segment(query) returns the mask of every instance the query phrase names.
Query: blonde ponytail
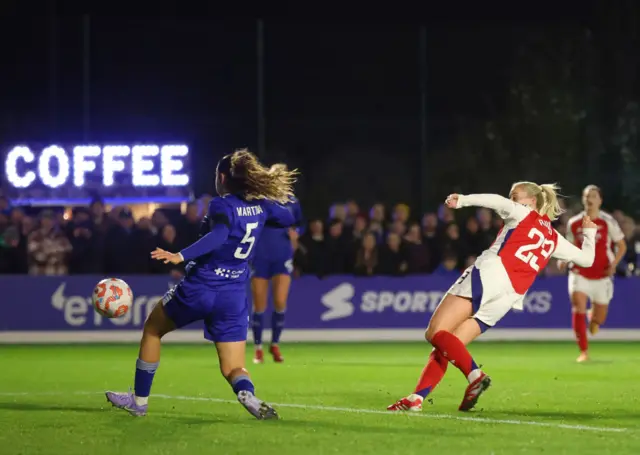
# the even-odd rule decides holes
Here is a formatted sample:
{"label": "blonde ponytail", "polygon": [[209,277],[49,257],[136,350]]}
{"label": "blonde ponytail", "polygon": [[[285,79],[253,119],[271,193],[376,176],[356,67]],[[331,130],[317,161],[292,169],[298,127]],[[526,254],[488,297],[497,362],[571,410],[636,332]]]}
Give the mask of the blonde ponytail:
{"label": "blonde ponytail", "polygon": [[270,167],[269,172],[272,173],[284,172],[288,171],[288,167],[286,164],[282,163],[278,163],[274,164]]}
{"label": "blonde ponytail", "polygon": [[558,218],[565,210],[561,207],[558,196],[560,188],[556,183],[539,185],[533,182],[518,182],[513,184],[512,191],[517,187],[524,189],[530,197],[536,197],[536,211],[542,215],[545,215],[552,221]]}
{"label": "blonde ponytail", "polygon": [[540,185],[540,188],[542,196],[542,204],[537,204],[539,213],[548,216],[549,219],[553,221],[563,214],[565,210],[561,207],[558,195],[560,188],[557,184],[544,184]]}

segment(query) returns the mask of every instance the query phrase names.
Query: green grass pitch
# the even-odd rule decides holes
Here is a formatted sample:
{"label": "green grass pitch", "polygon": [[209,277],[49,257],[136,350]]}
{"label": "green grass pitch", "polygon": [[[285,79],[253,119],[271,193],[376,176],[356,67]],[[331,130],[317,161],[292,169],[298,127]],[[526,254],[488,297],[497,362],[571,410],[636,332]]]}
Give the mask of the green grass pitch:
{"label": "green grass pitch", "polygon": [[575,364],[576,348],[570,343],[475,343],[471,349],[475,358],[493,378],[493,384],[470,414],[456,411],[466,384],[460,372],[452,366],[421,414],[386,414],[385,407],[412,390],[430,350],[425,343],[378,343],[374,344],[283,344],[285,364],[248,365],[260,397],[277,405],[281,421],[256,421],[240,406],[218,370],[214,347],[206,345],[165,345],[153,389],[147,418],[135,418],[109,407],[102,393],[105,389],[125,390],[132,384],[137,345],[0,346],[0,455],[54,455],[251,454],[309,455],[314,454],[487,454],[640,454],[640,350],[637,343],[593,343],[591,364]]}

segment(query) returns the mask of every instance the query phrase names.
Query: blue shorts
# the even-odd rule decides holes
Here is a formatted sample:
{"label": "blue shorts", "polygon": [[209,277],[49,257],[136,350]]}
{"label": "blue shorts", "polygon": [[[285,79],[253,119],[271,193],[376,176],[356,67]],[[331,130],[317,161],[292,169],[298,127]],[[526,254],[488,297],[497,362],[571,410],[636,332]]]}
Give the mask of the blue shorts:
{"label": "blue shorts", "polygon": [[162,301],[166,315],[173,321],[178,329],[199,320],[204,320],[204,338],[213,342],[233,342],[246,341],[248,331],[249,313],[246,289],[223,290],[217,291],[206,288],[187,284],[183,281],[165,294]]}
{"label": "blue shorts", "polygon": [[269,279],[277,275],[290,275],[293,271],[293,260],[290,256],[288,257],[275,259],[271,258],[265,258],[255,257],[251,265],[251,277]]}

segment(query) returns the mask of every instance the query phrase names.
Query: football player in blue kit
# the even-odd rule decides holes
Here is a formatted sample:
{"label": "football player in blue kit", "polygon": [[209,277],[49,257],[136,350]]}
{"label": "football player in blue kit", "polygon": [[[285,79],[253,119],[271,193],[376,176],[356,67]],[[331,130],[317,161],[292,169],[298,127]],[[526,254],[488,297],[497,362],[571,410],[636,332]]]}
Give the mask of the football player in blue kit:
{"label": "football player in blue kit", "polygon": [[153,259],[175,264],[187,262],[185,278],[164,296],[145,322],[135,371],[134,392],[124,393],[106,392],[107,400],[116,407],[127,411],[134,416],[146,415],[152,382],[160,360],[161,338],[168,333],[196,321],[204,320],[204,337],[215,343],[222,373],[229,383],[241,404],[257,419],[271,419],[279,417],[273,408],[255,396],[253,384],[245,367],[245,353],[249,319],[249,312],[247,296],[248,265],[253,257],[256,243],[265,226],[289,227],[296,223],[290,210],[282,205],[294,197],[292,188],[297,172],[280,168],[268,169],[261,165],[255,156],[246,150],[239,150],[220,159],[216,171],[216,190],[220,196],[213,199],[202,223],[205,231],[199,240],[176,254],[156,248],[151,254]]}
{"label": "football player in blue kit", "polygon": [[[252,327],[255,350],[253,362],[258,364],[264,362],[264,355],[262,345],[262,336],[264,325],[264,315],[268,301],[269,284],[271,280],[274,309],[271,319],[271,339],[270,352],[275,362],[284,362],[279,346],[280,337],[284,328],[286,307],[293,269],[294,246],[302,233],[303,219],[300,205],[297,199],[293,198],[286,205],[291,211],[296,221],[296,228],[265,227],[256,247],[256,251],[251,268],[251,283],[253,302]],[[271,172],[288,171],[285,164],[277,164],[271,167]]]}

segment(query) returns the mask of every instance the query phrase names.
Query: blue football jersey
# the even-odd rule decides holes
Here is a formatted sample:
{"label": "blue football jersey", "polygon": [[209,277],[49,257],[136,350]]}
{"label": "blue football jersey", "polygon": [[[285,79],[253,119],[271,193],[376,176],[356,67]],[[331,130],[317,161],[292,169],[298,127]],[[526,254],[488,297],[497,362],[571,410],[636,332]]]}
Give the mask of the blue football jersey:
{"label": "blue football jersey", "polygon": [[[244,287],[249,275],[248,265],[255,253],[257,243],[266,226],[285,229],[297,223],[290,208],[268,200],[246,201],[235,195],[214,198],[210,203],[208,212],[202,222],[201,239],[181,252],[187,261],[193,257],[187,266],[187,275],[190,281],[197,281],[210,286],[233,286]],[[222,230],[229,235],[215,244],[215,248],[211,250],[211,243],[204,238],[213,232],[217,224],[229,228]]]}
{"label": "blue football jersey", "polygon": [[[293,254],[289,233],[289,227],[286,228],[275,226],[266,225],[256,247],[256,258],[270,258],[274,259],[285,258],[290,258]],[[291,213],[294,219],[294,223],[299,235],[302,235],[303,229],[304,221],[300,204],[297,199],[292,199],[292,201],[284,205]]]}

